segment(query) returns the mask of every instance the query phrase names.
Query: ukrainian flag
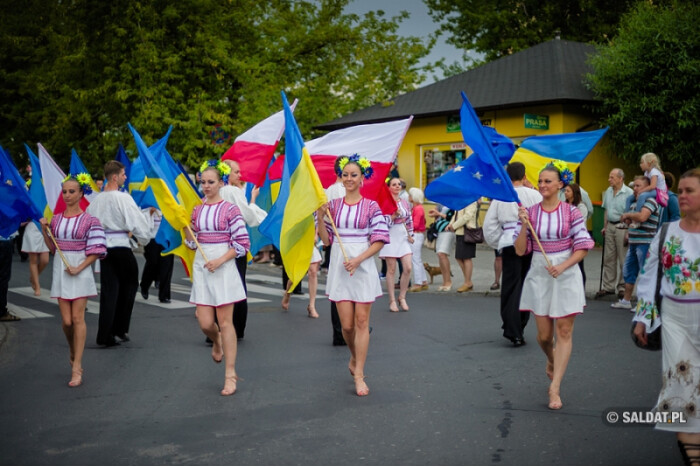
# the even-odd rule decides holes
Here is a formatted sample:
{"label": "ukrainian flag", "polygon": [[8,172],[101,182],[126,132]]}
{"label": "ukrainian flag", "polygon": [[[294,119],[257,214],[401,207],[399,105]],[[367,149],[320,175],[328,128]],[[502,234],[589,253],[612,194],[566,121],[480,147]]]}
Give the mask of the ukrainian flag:
{"label": "ukrainian flag", "polygon": [[607,131],[609,128],[586,132],[535,136],[525,139],[516,150],[510,162],[522,162],[526,168],[526,178],[536,187],[539,177],[539,173],[546,164],[557,159],[566,162],[570,170],[575,171]]}
{"label": "ukrainian flag", "polygon": [[87,169],[79,157],[75,149],[71,149],[70,172],[71,176],[76,176],[82,173],[87,174],[89,178],[89,183],[92,193],[86,196],[90,202],[100,191],[92,176]]}
{"label": "ukrainian flag", "polygon": [[[168,129],[168,134],[150,149],[146,145],[139,134],[132,126],[127,124],[136,142],[140,160],[143,166],[147,186],[151,189],[158,208],[162,212],[163,220],[157,239],[166,249],[163,254],[174,254],[181,257],[189,273],[192,269],[194,258],[194,251],[190,250],[184,243],[185,235],[183,229],[189,226],[191,222],[191,213],[195,205],[201,203],[201,199],[197,196],[189,183],[183,179],[183,174],[177,169],[179,180],[173,177],[172,165],[168,163],[167,158],[175,165],[165,148],[165,141],[172,128]],[[168,244],[163,245],[165,237]],[[153,148],[155,155],[151,152]]]}
{"label": "ukrainian flag", "polygon": [[309,268],[315,236],[315,225],[313,213],[326,202],[326,196],[317,173],[314,167],[284,92],[282,93],[285,121],[285,160],[279,194],[267,217],[258,229],[278,246],[286,272],[292,284],[290,291],[302,280]]}

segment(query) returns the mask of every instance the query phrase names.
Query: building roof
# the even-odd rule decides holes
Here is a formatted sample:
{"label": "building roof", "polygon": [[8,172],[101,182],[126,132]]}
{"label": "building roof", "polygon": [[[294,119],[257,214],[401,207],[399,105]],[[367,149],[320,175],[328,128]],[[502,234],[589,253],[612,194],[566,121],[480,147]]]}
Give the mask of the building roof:
{"label": "building roof", "polygon": [[583,85],[584,76],[593,70],[587,63],[589,56],[595,53],[595,46],[577,42],[554,39],[429,85],[396,97],[389,105],[379,104],[357,111],[316,127],[323,130],[333,130],[358,124],[382,122],[411,116],[426,117],[457,114],[461,105],[460,91],[464,91],[475,109],[479,112],[506,108],[559,103],[581,103],[594,101],[594,94]]}

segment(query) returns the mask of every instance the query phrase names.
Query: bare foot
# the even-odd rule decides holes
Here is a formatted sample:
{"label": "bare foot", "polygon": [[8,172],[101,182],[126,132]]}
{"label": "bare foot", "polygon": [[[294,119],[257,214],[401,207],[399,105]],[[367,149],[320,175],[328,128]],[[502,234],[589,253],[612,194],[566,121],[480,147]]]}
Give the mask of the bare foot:
{"label": "bare foot", "polygon": [[311,318],[319,318],[319,316],[314,306],[308,305],[307,307],[308,317]]}
{"label": "bare foot", "polygon": [[361,397],[366,396],[369,394],[369,389],[365,382],[364,381],[365,376],[354,376],[354,378],[356,389],[356,394]]}
{"label": "bare foot", "polygon": [[390,300],[389,308],[391,312],[397,312],[399,311],[396,301],[392,300],[391,302]]}
{"label": "bare foot", "polygon": [[284,311],[288,311],[289,307],[290,299],[291,299],[291,295],[287,293],[284,293],[281,304],[282,308]]}
{"label": "bare foot", "polygon": [[548,393],[549,397],[549,401],[548,408],[551,410],[558,410],[562,408],[563,406],[560,396],[558,392],[551,389],[550,388]]}
{"label": "bare foot", "polygon": [[217,363],[221,363],[224,355],[222,343],[222,338],[220,333],[217,333],[217,339],[213,342],[212,351],[212,356],[213,360]]}
{"label": "bare foot", "polygon": [[237,381],[238,379],[236,375],[232,376],[227,376],[225,379],[225,383],[224,387],[221,391],[221,396],[228,396],[232,395],[236,392],[237,386]]}
{"label": "bare foot", "polygon": [[34,291],[34,295],[37,296],[41,296],[41,289],[39,288],[35,288]]}
{"label": "bare foot", "polygon": [[72,370],[72,376],[70,382],[67,384],[71,387],[76,387],[81,385],[82,383],[82,375],[83,371],[81,367],[80,369]]}
{"label": "bare foot", "polygon": [[547,361],[546,369],[546,373],[547,377],[551,380],[553,380],[553,362],[549,361]]}

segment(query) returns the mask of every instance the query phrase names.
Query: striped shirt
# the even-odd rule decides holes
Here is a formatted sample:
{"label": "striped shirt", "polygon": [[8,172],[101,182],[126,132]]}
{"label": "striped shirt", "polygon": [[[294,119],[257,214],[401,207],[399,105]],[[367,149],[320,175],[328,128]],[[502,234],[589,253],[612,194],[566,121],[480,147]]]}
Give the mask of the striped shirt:
{"label": "striped shirt", "polygon": [[[545,253],[558,253],[567,251],[588,250],[594,248],[594,243],[586,228],[585,220],[577,208],[561,201],[556,208],[551,211],[545,211],[539,203],[527,209],[530,221],[541,243]],[[530,229],[528,229],[527,253],[534,251],[541,252],[540,248],[532,236]],[[515,236],[521,231],[522,223],[518,220]]]}
{"label": "striped shirt", "polygon": [[101,259],[106,256],[106,236],[102,226],[97,218],[86,213],[81,213],[75,216],[67,217],[61,213],[53,216],[50,225],[51,231],[60,250],[68,252],[79,252],[84,251],[86,256],[92,255],[96,255]]}
{"label": "striped shirt", "polygon": [[[631,228],[628,230],[629,240],[629,244],[651,244],[652,241],[658,230],[659,218],[659,206],[654,197],[648,197],[640,210],[647,208],[650,212],[650,214],[646,221],[640,224],[638,228]],[[635,211],[636,201],[631,204],[631,211]]]}
{"label": "striped shirt", "polygon": [[[378,205],[375,201],[363,198],[357,203],[352,205],[347,204],[343,197],[329,201],[329,215],[333,218],[342,241],[347,243],[382,242],[386,244],[390,243],[389,231],[386,219]],[[330,223],[326,220],[326,226],[331,243],[334,241],[334,233]]]}
{"label": "striped shirt", "polygon": [[[203,204],[195,206],[192,215],[192,229],[200,244],[227,244],[237,252],[237,256],[243,256],[250,247],[250,242],[244,220],[238,207],[223,200],[213,204]],[[196,250],[196,243],[187,241],[187,246]]]}

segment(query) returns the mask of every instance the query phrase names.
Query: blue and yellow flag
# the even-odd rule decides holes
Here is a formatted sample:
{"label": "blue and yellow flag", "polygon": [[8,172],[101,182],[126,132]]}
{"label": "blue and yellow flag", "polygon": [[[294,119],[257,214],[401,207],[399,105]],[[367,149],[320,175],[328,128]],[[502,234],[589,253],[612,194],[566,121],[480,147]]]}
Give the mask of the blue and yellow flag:
{"label": "blue and yellow flag", "polygon": [[326,202],[326,196],[317,173],[314,167],[284,92],[282,93],[285,121],[285,148],[286,152],[279,194],[266,219],[261,223],[259,230],[278,246],[287,275],[292,283],[290,291],[301,281],[307,272],[310,264],[315,237],[315,224],[313,213]]}
{"label": "blue and yellow flag", "polygon": [[90,188],[93,192],[85,196],[87,197],[90,202],[100,191],[92,176],[88,171],[86,167],[78,155],[75,149],[71,149],[70,172],[71,176],[76,176],[79,174],[86,174],[89,178]]}
{"label": "blue and yellow flag", "polygon": [[[43,185],[41,169],[39,159],[26,143],[25,148],[29,157],[32,172],[29,189],[29,195],[34,204],[47,220],[52,217],[52,212],[48,205],[45,192]],[[41,227],[36,220],[35,222],[41,231]]]}
{"label": "blue and yellow flag", "polygon": [[131,168],[132,164],[131,160],[127,156],[126,152],[121,143],[120,142],[115,159],[116,160],[124,165],[125,169],[126,180],[124,186],[118,188],[120,191],[129,192],[129,186],[131,178]]}
{"label": "blue and yellow flag", "polygon": [[536,187],[539,177],[539,173],[544,166],[553,160],[561,160],[567,163],[569,169],[575,171],[607,131],[608,127],[594,131],[549,135],[533,136],[524,140],[514,154],[511,160],[523,163],[526,168],[526,178]]}

